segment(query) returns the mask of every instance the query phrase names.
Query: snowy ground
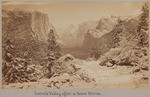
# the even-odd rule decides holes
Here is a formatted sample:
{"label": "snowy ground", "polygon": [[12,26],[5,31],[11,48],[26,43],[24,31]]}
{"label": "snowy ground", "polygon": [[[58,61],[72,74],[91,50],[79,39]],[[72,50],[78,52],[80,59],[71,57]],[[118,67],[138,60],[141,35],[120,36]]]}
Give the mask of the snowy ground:
{"label": "snowy ground", "polygon": [[131,89],[140,88],[148,88],[148,71],[142,70],[139,72],[133,73],[133,70],[137,68],[138,67],[124,66],[114,66],[112,67],[100,66],[97,61],[86,61],[76,60],[72,62],[77,65],[75,66],[78,68],[80,68],[79,72],[78,72],[74,75],[70,75],[66,73],[63,74],[58,76],[53,77],[50,79],[41,79],[36,82],[17,83],[13,83],[8,85],[3,85],[2,88],[8,88],[33,89],[37,89],[35,88],[41,89],[56,88],[69,89],[73,88],[75,89],[79,88],[83,89],[98,88],[133,88]]}

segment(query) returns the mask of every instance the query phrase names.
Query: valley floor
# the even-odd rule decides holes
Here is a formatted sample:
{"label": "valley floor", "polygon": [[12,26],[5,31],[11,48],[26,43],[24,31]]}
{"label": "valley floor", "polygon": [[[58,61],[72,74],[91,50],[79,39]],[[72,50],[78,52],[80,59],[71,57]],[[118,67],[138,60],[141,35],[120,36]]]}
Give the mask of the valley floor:
{"label": "valley floor", "polygon": [[141,70],[138,72],[133,73],[134,70],[138,68],[137,67],[125,66],[116,66],[110,67],[100,66],[97,61],[82,61],[76,60],[75,63],[80,63],[76,65],[78,66],[76,67],[80,68],[80,71],[73,75],[69,75],[68,73],[64,73],[64,74],[53,77],[50,79],[41,79],[36,82],[15,83],[14,83],[7,85],[3,85],[2,88],[7,89],[7,88],[22,89],[47,89],[52,88],[57,89],[61,88],[62,89],[83,89],[108,88],[129,88],[133,89],[142,88],[148,88],[149,84],[149,78],[148,80],[149,72],[145,70]]}

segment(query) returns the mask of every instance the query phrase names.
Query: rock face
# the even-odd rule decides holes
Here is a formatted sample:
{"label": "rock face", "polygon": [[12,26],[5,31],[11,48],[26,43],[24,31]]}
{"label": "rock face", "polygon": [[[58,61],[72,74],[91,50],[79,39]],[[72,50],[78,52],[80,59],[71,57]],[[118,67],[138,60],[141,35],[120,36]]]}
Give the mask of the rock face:
{"label": "rock face", "polygon": [[[117,46],[119,42],[126,42],[122,40],[131,39],[132,39],[135,34],[137,34],[136,32],[138,24],[137,18],[134,19],[134,18],[127,20],[128,19],[121,20],[120,18],[114,17],[109,18],[111,19],[103,18],[99,21],[99,23],[96,28],[97,29],[92,29],[88,30],[88,31],[85,36],[84,39],[82,49],[86,50],[84,51],[86,52],[90,51],[91,46],[92,47],[97,47],[99,51],[100,49],[101,54],[103,54],[110,50],[110,49],[115,47]],[[120,45],[123,44],[125,43],[120,43]]]}
{"label": "rock face", "polygon": [[67,28],[65,30],[61,29],[58,31],[62,33],[61,34],[60,36],[62,41],[64,42],[66,48],[67,47],[81,47],[83,44],[84,37],[88,30],[89,29],[94,29],[98,23],[98,21],[92,21],[94,20],[90,21],[84,22],[83,23],[76,25],[78,26],[72,25],[71,25]]}
{"label": "rock face", "polygon": [[[17,35],[18,34],[26,34],[30,35],[29,34],[34,37],[40,41],[46,41],[47,39],[48,31],[49,33],[50,29],[53,29],[55,32],[55,28],[54,27],[49,21],[48,15],[40,12],[38,11],[31,12],[27,12],[22,10],[20,11],[21,10],[16,10],[14,9],[13,11],[9,11],[5,10],[2,11],[3,29],[3,32],[7,30],[8,31],[3,34],[4,35],[6,35],[6,33],[10,33],[10,31],[15,31]],[[28,31],[28,33],[25,33],[25,31]],[[55,33],[56,35],[56,32]]]}
{"label": "rock face", "polygon": [[111,17],[108,17],[104,18],[106,17],[101,18],[96,28],[97,29],[102,33],[105,33],[103,34],[110,32],[112,29],[113,31],[113,29],[117,23],[118,17],[114,16],[109,16]]}
{"label": "rock face", "polygon": [[95,28],[98,23],[98,21],[90,20],[92,21],[83,22],[85,23],[80,24],[76,32],[77,34],[76,38],[77,36],[76,40],[77,38],[77,44],[79,44],[80,48],[83,44],[84,37],[89,29],[95,29]]}
{"label": "rock face", "polygon": [[54,30],[55,29],[51,23],[49,21],[48,15],[40,12],[38,11],[34,11],[32,14],[31,25],[32,31],[33,31],[35,36],[38,40],[43,41],[47,40],[47,36],[49,31],[51,30],[49,29],[53,29]]}
{"label": "rock face", "polygon": [[[118,17],[112,16],[111,17],[105,18],[101,18],[99,21],[93,20],[85,22],[82,23],[76,26],[72,25],[71,25],[65,30],[60,32],[62,32],[62,35],[60,35],[62,40],[65,43],[66,47],[81,47],[83,44],[85,47],[85,43],[84,42],[88,39],[84,37],[87,37],[89,32],[92,36],[95,36],[92,38],[99,38],[103,35],[110,32],[114,27],[117,23],[117,21]],[[91,40],[90,38],[89,40]],[[69,40],[71,41],[68,41]]]}
{"label": "rock face", "polygon": [[47,47],[46,44],[47,39],[47,35],[49,31],[49,29],[53,29],[55,34],[55,30],[53,26],[49,22],[48,17],[47,15],[37,11],[31,12],[26,11],[22,10],[14,10],[10,11],[6,10],[2,10],[2,33],[3,37],[2,38],[3,46],[5,46],[5,42],[9,39],[11,40],[13,45],[15,46],[16,50],[14,54],[13,54],[14,56],[24,58],[24,54],[27,53],[27,56],[33,58],[34,62],[39,61],[41,62],[41,58],[42,60],[46,52]]}
{"label": "rock face", "polygon": [[114,36],[115,38],[115,33],[113,31],[111,32],[103,35],[99,38],[96,38],[88,32],[85,37],[84,41],[83,42],[84,44],[82,48],[86,49],[85,50],[85,51],[89,51],[91,47],[98,47],[101,51],[103,53],[107,52],[109,49],[110,48],[111,48],[116,44],[114,43],[118,40],[115,40]]}
{"label": "rock face", "polygon": [[[31,27],[31,20],[32,14],[29,12],[20,11],[16,10],[12,11],[2,10],[2,22],[3,20],[2,26],[3,30],[2,28],[2,35],[4,36],[3,39],[9,38],[14,39],[14,38],[29,37],[33,35],[33,33]],[[18,35],[15,35],[16,34]]]}
{"label": "rock face", "polygon": [[117,17],[113,16],[112,16],[108,18],[101,18],[98,24],[95,28],[96,29],[89,29],[85,35],[84,37],[83,44],[82,48],[86,50],[86,51],[90,51],[88,50],[93,46],[97,46],[101,48],[99,49],[103,49],[105,47],[106,49],[105,50],[107,51],[107,48],[110,47],[111,44],[113,44],[113,40],[114,41],[112,37],[116,34],[111,30],[113,30],[117,23],[117,19],[118,21]]}

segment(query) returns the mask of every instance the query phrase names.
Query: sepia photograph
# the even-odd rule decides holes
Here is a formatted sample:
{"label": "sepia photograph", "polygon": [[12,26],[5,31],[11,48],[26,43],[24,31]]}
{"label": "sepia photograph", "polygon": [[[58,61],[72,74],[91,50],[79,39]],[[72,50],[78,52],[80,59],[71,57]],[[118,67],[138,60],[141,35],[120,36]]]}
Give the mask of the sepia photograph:
{"label": "sepia photograph", "polygon": [[63,1],[64,2],[52,1],[2,1],[1,5],[2,45],[2,76],[1,74],[2,82],[2,89],[145,89],[149,88],[149,2],[103,2]]}

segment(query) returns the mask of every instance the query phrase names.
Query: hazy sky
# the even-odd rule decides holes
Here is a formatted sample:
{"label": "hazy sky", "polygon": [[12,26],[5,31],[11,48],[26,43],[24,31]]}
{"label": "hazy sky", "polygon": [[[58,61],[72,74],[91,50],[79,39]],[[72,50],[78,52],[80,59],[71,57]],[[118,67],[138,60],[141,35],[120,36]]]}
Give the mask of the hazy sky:
{"label": "hazy sky", "polygon": [[124,16],[137,15],[141,13],[141,8],[143,4],[142,2],[47,2],[43,1],[39,2],[40,1],[36,2],[27,1],[29,2],[13,1],[9,2],[9,1],[7,2],[3,2],[2,4],[2,8],[10,9],[19,8],[34,11],[32,10],[37,10],[47,14],[49,15],[49,19],[52,24],[57,28],[57,27],[66,26],[64,27],[71,25],[69,24],[73,24],[75,25],[81,23],[85,21],[94,20],[98,20],[103,16],[108,16],[112,15],[119,16]]}

